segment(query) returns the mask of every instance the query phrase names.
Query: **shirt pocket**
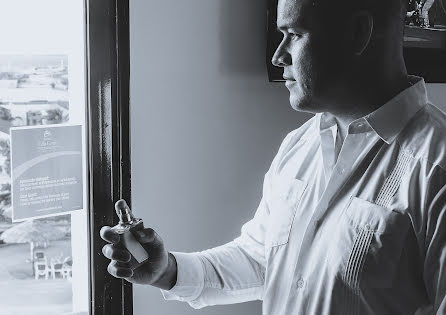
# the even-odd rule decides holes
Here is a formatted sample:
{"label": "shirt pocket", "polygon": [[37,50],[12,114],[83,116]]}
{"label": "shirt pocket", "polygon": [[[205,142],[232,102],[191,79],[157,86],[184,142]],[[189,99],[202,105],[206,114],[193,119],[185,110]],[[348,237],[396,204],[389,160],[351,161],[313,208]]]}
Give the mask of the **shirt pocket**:
{"label": "shirt pocket", "polygon": [[334,275],[346,285],[354,289],[358,289],[364,286],[370,288],[390,288],[394,279],[398,262],[401,255],[405,240],[410,224],[409,218],[404,214],[353,196],[330,235],[330,243],[328,251],[328,267]]}
{"label": "shirt pocket", "polygon": [[278,184],[273,190],[270,205],[270,214],[267,225],[268,227],[266,238],[266,244],[269,248],[282,245],[288,243],[291,230],[297,209],[303,194],[306,188],[306,182],[298,179],[293,179]]}

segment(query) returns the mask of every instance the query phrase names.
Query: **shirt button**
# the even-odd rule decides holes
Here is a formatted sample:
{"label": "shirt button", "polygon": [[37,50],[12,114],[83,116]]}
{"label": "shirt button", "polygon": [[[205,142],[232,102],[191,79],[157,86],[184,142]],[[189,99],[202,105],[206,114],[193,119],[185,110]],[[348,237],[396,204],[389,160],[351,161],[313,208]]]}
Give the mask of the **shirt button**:
{"label": "shirt button", "polygon": [[299,279],[297,282],[297,287],[300,289],[304,287],[305,283],[306,282],[302,279]]}

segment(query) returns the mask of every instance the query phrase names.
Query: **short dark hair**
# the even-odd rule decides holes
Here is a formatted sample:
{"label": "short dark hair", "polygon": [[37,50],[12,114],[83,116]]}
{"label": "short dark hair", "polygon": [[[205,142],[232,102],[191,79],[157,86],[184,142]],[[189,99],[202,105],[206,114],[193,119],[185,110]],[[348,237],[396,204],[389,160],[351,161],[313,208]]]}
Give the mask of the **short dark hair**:
{"label": "short dark hair", "polygon": [[317,7],[325,11],[325,15],[329,14],[332,15],[339,15],[340,19],[358,10],[366,10],[372,13],[374,18],[376,28],[379,29],[389,29],[388,28],[399,24],[402,31],[409,1],[408,0],[309,0],[312,1],[312,6]]}

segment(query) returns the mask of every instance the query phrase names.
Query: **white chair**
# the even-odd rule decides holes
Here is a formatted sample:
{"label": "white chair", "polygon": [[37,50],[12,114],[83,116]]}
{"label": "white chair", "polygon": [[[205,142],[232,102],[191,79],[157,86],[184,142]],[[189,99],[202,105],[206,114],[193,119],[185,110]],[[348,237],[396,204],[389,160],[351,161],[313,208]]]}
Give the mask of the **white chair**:
{"label": "white chair", "polygon": [[43,251],[36,251],[34,254],[34,260],[39,261],[43,259],[46,259],[45,254]]}
{"label": "white chair", "polygon": [[64,258],[63,263],[63,275],[65,279],[68,279],[72,277],[72,262],[73,264],[72,257],[70,256],[68,256]]}
{"label": "white chair", "polygon": [[72,278],[72,266],[65,264],[63,264],[62,273],[63,278],[66,279]]}
{"label": "white chair", "polygon": [[36,281],[40,276],[44,276],[46,281],[47,280],[48,280],[50,272],[50,270],[48,267],[46,260],[42,260],[38,261],[35,261],[34,263],[35,277]]}
{"label": "white chair", "polygon": [[56,279],[56,274],[58,274],[63,277],[64,277],[63,264],[64,263],[58,262],[52,262],[51,265],[51,271],[53,279]]}
{"label": "white chair", "polygon": [[71,266],[72,264],[72,257],[70,256],[68,256],[64,258],[63,263]]}

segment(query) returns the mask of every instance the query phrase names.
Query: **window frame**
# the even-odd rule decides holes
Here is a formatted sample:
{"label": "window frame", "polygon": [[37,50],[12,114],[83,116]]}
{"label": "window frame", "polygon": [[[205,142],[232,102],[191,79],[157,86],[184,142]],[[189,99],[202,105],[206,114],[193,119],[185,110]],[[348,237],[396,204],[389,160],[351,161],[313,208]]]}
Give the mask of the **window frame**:
{"label": "window frame", "polygon": [[131,181],[129,93],[130,65],[129,18],[129,0],[107,0],[101,1],[85,0],[86,24],[87,102],[88,156],[89,226],[90,315],[129,315],[133,314],[132,284],[124,280],[115,278],[106,271],[110,261],[102,255],[102,248],[105,243],[98,235],[102,226],[107,225],[111,226],[118,223],[114,210],[114,203],[123,197],[131,207]]}

